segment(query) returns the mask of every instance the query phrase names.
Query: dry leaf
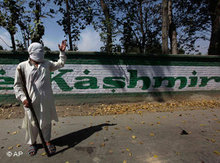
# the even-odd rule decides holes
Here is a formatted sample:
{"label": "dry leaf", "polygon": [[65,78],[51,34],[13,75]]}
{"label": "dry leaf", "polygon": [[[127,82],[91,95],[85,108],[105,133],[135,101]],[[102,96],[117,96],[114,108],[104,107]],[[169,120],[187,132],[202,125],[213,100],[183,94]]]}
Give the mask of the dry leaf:
{"label": "dry leaf", "polygon": [[139,144],[143,144],[143,142],[139,142]]}
{"label": "dry leaf", "polygon": [[108,130],[108,126],[105,126],[104,128],[107,132]]}
{"label": "dry leaf", "polygon": [[141,124],[145,124],[144,120],[143,122],[142,120]]}
{"label": "dry leaf", "polygon": [[95,143],[93,142],[88,143],[91,145],[92,145]]}
{"label": "dry leaf", "polygon": [[150,133],[150,136],[155,136],[155,134],[154,133]]}
{"label": "dry leaf", "polygon": [[133,134],[132,139],[136,139],[136,136],[134,135]]}
{"label": "dry leaf", "polygon": [[155,158],[158,158],[158,156],[156,155],[152,156]]}
{"label": "dry leaf", "polygon": [[105,143],[103,143],[99,146],[104,147],[105,145]]}
{"label": "dry leaf", "polygon": [[126,128],[131,131],[132,130],[131,127],[127,126]]}
{"label": "dry leaf", "polygon": [[214,151],[215,154],[220,155],[220,152],[218,151]]}
{"label": "dry leaf", "polygon": [[210,139],[211,142],[214,143],[217,141],[214,139]]}
{"label": "dry leaf", "polygon": [[125,161],[124,159],[123,163],[127,163],[126,159]]}
{"label": "dry leaf", "polygon": [[132,157],[132,153],[129,153],[129,156]]}
{"label": "dry leaf", "polygon": [[44,152],[40,155],[45,156],[46,154],[46,152]]}
{"label": "dry leaf", "polygon": [[125,149],[129,152],[130,152],[130,149],[128,148]]}
{"label": "dry leaf", "polygon": [[11,146],[7,148],[9,149],[7,150],[10,150],[14,148]]}
{"label": "dry leaf", "polygon": [[15,131],[10,134],[13,135],[17,134],[17,131]]}
{"label": "dry leaf", "polygon": [[16,147],[21,147],[21,145],[19,144],[17,144]]}

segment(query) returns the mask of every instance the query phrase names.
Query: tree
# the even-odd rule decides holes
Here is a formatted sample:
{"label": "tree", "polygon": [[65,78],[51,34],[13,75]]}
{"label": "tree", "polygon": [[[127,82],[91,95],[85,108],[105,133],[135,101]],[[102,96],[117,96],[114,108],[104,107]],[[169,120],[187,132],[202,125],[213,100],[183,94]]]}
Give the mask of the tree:
{"label": "tree", "polygon": [[164,54],[168,54],[168,28],[169,30],[168,26],[169,28],[168,21],[168,0],[163,0],[162,3],[162,53]]}
{"label": "tree", "polygon": [[[42,38],[44,34],[44,26],[41,20],[42,18],[46,18],[48,17],[52,18],[55,13],[54,9],[50,8],[46,10],[47,9],[45,9],[50,1],[51,0],[42,1],[44,0],[34,0],[29,2],[29,6],[32,12],[34,19],[33,24],[34,22],[34,26],[32,27],[31,28],[30,34],[31,36],[31,41],[34,42],[42,42]],[[44,8],[45,10],[42,9]]]}
{"label": "tree", "polygon": [[125,22],[124,21],[123,28],[123,34],[122,32],[123,36],[120,38],[120,42],[121,41],[124,48],[124,52],[126,53],[133,52],[139,52],[139,48],[136,42],[132,33],[131,23],[129,19]]}
{"label": "tree", "polygon": [[211,34],[210,43],[208,51],[209,56],[210,55],[220,55],[220,0],[208,0],[209,7],[209,11],[211,19],[211,26],[212,24],[211,30]]}
{"label": "tree", "polygon": [[96,31],[100,32],[101,41],[104,43],[104,47],[101,47],[101,51],[103,51],[109,53],[113,52],[114,50],[115,52],[114,47],[118,47],[114,45],[115,37],[118,31],[117,32],[116,25],[116,21],[115,17],[117,16],[118,10],[116,10],[116,6],[118,2],[119,1],[103,0],[90,0],[90,4],[89,5],[91,9],[93,18],[92,20],[92,24],[94,28]]}
{"label": "tree", "polygon": [[168,0],[168,10],[169,26],[169,34],[170,44],[171,54],[176,54],[178,53],[177,48],[177,37],[176,26],[173,20],[172,4],[172,0]]}
{"label": "tree", "polygon": [[104,14],[105,18],[104,22],[103,22],[107,30],[107,38],[106,51],[108,52],[112,52],[112,25],[110,13],[109,8],[105,2],[104,0],[100,0],[101,7]]}
{"label": "tree", "polygon": [[72,50],[76,50],[77,48],[75,44],[72,43],[79,40],[79,38],[81,30],[85,29],[88,24],[92,21],[92,17],[91,14],[92,12],[89,6],[90,3],[89,0],[64,0],[66,1],[60,0],[55,0],[54,3],[59,6],[59,11],[62,15],[62,19],[56,22],[63,27],[63,30],[66,35],[68,35],[69,41],[69,48],[72,52]]}
{"label": "tree", "polygon": [[178,32],[178,49],[183,49],[188,53],[195,52],[195,50],[199,47],[195,47],[195,44],[198,39],[207,40],[209,39],[211,24],[210,17],[208,9],[208,4],[207,0],[199,0],[201,1],[193,0],[180,0],[178,1],[172,1],[173,11],[173,22],[175,22],[176,29]]}
{"label": "tree", "polygon": [[121,1],[117,3],[117,10],[120,11],[117,18],[117,26],[122,33],[121,41],[125,52],[133,52],[135,51],[139,53],[149,54],[151,53],[155,53],[160,52],[156,50],[160,44],[159,39],[160,41],[161,29],[161,23],[160,4],[156,1],[139,0],[137,1],[130,0],[128,1]]}
{"label": "tree", "polygon": [[11,39],[12,48],[14,51],[16,50],[15,35],[17,31],[17,29],[16,25],[18,24],[18,19],[19,21],[20,14],[23,9],[21,6],[19,6],[17,1],[13,0],[4,0],[4,1],[0,3],[0,26],[4,28],[9,32]]}

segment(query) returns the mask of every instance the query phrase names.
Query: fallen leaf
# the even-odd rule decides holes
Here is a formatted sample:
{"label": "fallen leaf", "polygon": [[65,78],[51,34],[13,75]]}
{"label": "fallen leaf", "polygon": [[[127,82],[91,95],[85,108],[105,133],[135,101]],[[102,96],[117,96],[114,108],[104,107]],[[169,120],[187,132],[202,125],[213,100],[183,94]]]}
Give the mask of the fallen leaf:
{"label": "fallen leaf", "polygon": [[141,124],[145,124],[144,120],[143,122],[142,120]]}
{"label": "fallen leaf", "polygon": [[155,134],[154,133],[150,133],[150,136],[155,136]]}
{"label": "fallen leaf", "polygon": [[126,128],[131,131],[132,130],[131,127],[127,126]]}
{"label": "fallen leaf", "polygon": [[7,150],[10,150],[14,148],[11,146],[7,148],[9,149]]}
{"label": "fallen leaf", "polygon": [[203,126],[207,126],[204,124],[200,124],[201,128]]}
{"label": "fallen leaf", "polygon": [[104,128],[107,132],[108,130],[108,126],[105,126]]}
{"label": "fallen leaf", "polygon": [[215,154],[220,155],[220,152],[218,151],[214,151]]}
{"label": "fallen leaf", "polygon": [[45,156],[46,154],[46,152],[44,152],[40,155]]}
{"label": "fallen leaf", "polygon": [[133,134],[132,139],[136,139],[136,136],[134,135]]}
{"label": "fallen leaf", "polygon": [[158,155],[155,155],[152,157],[157,158],[158,158]]}
{"label": "fallen leaf", "polygon": [[17,131],[15,131],[10,134],[13,135],[17,134]]}
{"label": "fallen leaf", "polygon": [[104,147],[105,145],[105,143],[103,143],[99,146]]}
{"label": "fallen leaf", "polygon": [[67,163],[69,163],[69,161],[64,162]]}
{"label": "fallen leaf", "polygon": [[126,159],[125,161],[124,159],[123,163],[127,163]]}
{"label": "fallen leaf", "polygon": [[130,149],[128,148],[125,149],[129,152],[130,152]]}
{"label": "fallen leaf", "polygon": [[132,157],[132,153],[129,153],[129,156]]}
{"label": "fallen leaf", "polygon": [[160,124],[159,120],[157,123],[158,124]]}
{"label": "fallen leaf", "polygon": [[19,144],[17,144],[16,147],[21,147],[21,145]]}
{"label": "fallen leaf", "polygon": [[88,143],[91,145],[92,145],[95,143],[93,142]]}

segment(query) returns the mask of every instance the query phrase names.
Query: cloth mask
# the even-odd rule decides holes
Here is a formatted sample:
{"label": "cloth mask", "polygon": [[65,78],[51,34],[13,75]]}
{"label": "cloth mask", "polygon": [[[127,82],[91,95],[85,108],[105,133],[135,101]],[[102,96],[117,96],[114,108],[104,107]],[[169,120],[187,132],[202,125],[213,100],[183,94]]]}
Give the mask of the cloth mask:
{"label": "cloth mask", "polygon": [[28,49],[28,52],[30,56],[29,57],[33,60],[37,62],[43,62],[44,58],[44,52],[42,44],[35,42],[31,44]]}

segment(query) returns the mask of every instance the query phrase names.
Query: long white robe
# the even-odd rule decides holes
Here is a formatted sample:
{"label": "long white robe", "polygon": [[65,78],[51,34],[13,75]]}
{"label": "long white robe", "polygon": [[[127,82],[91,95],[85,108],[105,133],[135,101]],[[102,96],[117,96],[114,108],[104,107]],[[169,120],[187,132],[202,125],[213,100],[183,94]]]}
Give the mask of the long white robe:
{"label": "long white robe", "polygon": [[[49,124],[50,124],[52,120],[58,121],[53,94],[51,86],[51,81],[50,72],[61,68],[64,66],[66,59],[64,52],[60,52],[59,59],[57,62],[53,62],[45,59],[42,63],[39,63],[38,67],[37,67],[28,60],[20,63],[17,67],[15,75],[14,87],[14,91],[17,99],[23,102],[26,98],[24,92],[23,92],[19,74],[17,69],[20,68],[25,76],[27,90],[30,97],[31,98],[33,107],[37,117],[39,121],[40,127],[43,128]],[[25,115],[23,121],[22,127],[28,130],[30,123],[34,126],[35,126],[33,118],[30,109],[24,107],[25,113]]]}

